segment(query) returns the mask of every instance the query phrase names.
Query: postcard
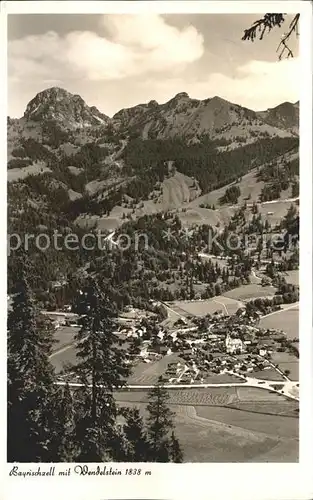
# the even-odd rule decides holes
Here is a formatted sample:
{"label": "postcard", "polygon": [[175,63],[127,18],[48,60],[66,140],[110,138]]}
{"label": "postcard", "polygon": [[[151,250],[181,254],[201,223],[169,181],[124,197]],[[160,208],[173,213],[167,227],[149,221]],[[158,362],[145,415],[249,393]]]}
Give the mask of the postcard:
{"label": "postcard", "polygon": [[311,4],[304,2],[138,2],[13,2],[4,3],[0,17],[4,29],[5,95],[4,153],[7,170],[3,198],[7,211],[7,253],[4,262],[7,337],[3,336],[3,429],[5,498],[53,498],[85,500],[152,498],[225,498],[288,499],[312,498],[313,485],[308,472],[313,464],[312,395],[312,101]]}

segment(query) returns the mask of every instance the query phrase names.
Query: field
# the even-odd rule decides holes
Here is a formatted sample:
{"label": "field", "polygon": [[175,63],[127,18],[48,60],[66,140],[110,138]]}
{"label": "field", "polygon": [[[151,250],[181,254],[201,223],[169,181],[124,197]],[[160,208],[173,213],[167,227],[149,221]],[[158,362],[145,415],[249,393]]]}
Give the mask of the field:
{"label": "field", "polygon": [[53,366],[55,369],[56,373],[58,373],[63,369],[64,365],[69,364],[74,365],[77,363],[76,352],[75,348],[71,345],[64,347],[58,351],[53,353],[50,357],[51,362]]}
{"label": "field", "polygon": [[39,175],[47,172],[51,172],[51,169],[48,168],[44,162],[37,162],[30,165],[29,166],[22,168],[17,168],[9,169],[7,172],[7,180],[8,182],[12,182],[20,180],[28,176],[29,175]]}
{"label": "field", "polygon": [[282,371],[289,370],[290,374],[288,376],[289,379],[293,381],[298,381],[299,379],[299,363],[297,359],[296,361],[288,362],[283,362],[279,363],[279,367]]}
{"label": "field", "polygon": [[176,207],[180,206],[185,203],[189,203],[193,199],[199,195],[201,191],[197,186],[193,180],[189,177],[176,171],[175,175],[174,175],[169,178],[164,180],[162,184],[162,200],[163,210],[172,209]]}
{"label": "field", "polygon": [[74,339],[74,337],[80,329],[70,326],[64,326],[66,327],[61,327],[54,331],[54,335],[55,343],[53,347],[53,351],[58,351],[62,348],[72,343]]}
{"label": "field", "polygon": [[262,405],[258,405],[258,411],[245,410],[243,409],[213,407],[197,407],[197,414],[200,416],[225,423],[242,427],[254,431],[263,432],[267,434],[272,434],[281,437],[297,437],[298,431],[296,423],[296,417],[284,416],[272,414],[268,415],[262,411]]}
{"label": "field", "polygon": [[76,362],[76,352],[73,346],[74,337],[79,329],[71,326],[69,327],[65,326],[55,330],[53,335],[55,342],[53,346],[52,353],[50,357],[51,362],[55,369],[57,373],[61,371],[63,367],[63,365],[68,363],[75,364]]}
{"label": "field", "polygon": [[[135,218],[160,212],[163,212],[169,209],[173,210],[177,209],[180,211],[182,206],[187,206],[188,203],[199,195],[201,191],[193,179],[177,171],[174,175],[164,180],[161,187],[162,193],[155,199],[144,200],[140,205],[136,206],[134,214]],[[99,229],[113,230],[120,226],[122,222],[123,213],[127,214],[133,211],[129,208],[117,205],[112,210],[109,217],[97,218]],[[100,192],[107,188],[107,181],[93,181],[86,185],[87,191],[91,193]]]}
{"label": "field", "polygon": [[68,195],[70,200],[73,201],[82,197],[82,194],[75,191],[71,189],[68,190]]}
{"label": "field", "polygon": [[227,207],[216,210],[201,208],[198,205],[200,198],[199,198],[193,203],[197,203],[195,207],[188,207],[183,209],[180,209],[178,214],[183,226],[189,226],[194,224],[199,225],[207,224],[213,227],[218,225],[224,226],[229,223],[231,218],[235,212],[235,208]]}
{"label": "field", "polygon": [[289,376],[287,377],[291,379],[289,380],[295,381],[299,380],[299,359],[294,356],[294,355],[287,352],[282,352],[277,353],[273,353],[272,356],[273,361],[279,365],[279,367],[282,371],[289,370],[290,372]]}
{"label": "field", "polygon": [[258,284],[247,284],[249,285],[244,285],[227,292],[224,294],[226,298],[227,297],[237,300],[249,300],[260,297],[267,297],[275,295],[275,288],[271,286],[262,286]]}
{"label": "field", "polygon": [[[253,169],[241,178],[237,185],[239,186],[241,194],[238,199],[238,204],[242,205],[246,200],[248,204],[255,202],[259,202],[259,198],[264,185],[264,181],[258,181],[256,177],[257,169]],[[290,202],[281,201],[291,197],[291,190],[290,189],[281,192],[280,201],[276,201],[263,204],[258,203],[261,210],[259,212],[267,215],[268,211],[274,212],[273,217],[280,217],[282,211],[284,212],[290,207]],[[206,204],[215,205],[216,208],[223,208],[225,207],[220,205],[219,200],[225,193],[227,188],[236,183],[231,183],[216,190],[210,192],[198,198],[190,203],[188,208],[194,208],[199,206],[199,204]],[[273,206],[277,204],[277,207]]]}
{"label": "field", "polygon": [[[225,388],[215,387],[206,389],[206,388],[172,389],[169,390],[169,404],[174,405],[225,405],[237,401],[238,399],[236,388]],[[138,402],[147,402],[147,392],[143,391],[125,391],[117,392],[115,396],[117,401]]]}
{"label": "field", "polygon": [[261,215],[263,220],[267,219],[272,227],[277,224],[281,222],[281,220],[286,214],[292,204],[294,205],[294,202],[280,201],[275,201],[259,205],[259,212]]}
{"label": "field", "polygon": [[[261,182],[257,182],[256,175],[257,172],[255,168],[248,173],[249,174],[244,175],[238,185],[240,188],[241,194],[237,202],[241,204],[245,201],[243,200],[250,195],[249,203],[252,203],[254,201],[258,201],[262,189],[265,183]],[[202,203],[213,205],[213,203],[216,207],[220,207],[219,199],[225,194],[226,190],[231,184],[228,185],[220,188],[202,196],[190,204],[192,206],[196,206],[196,202],[198,205]]]}
{"label": "field", "polygon": [[[203,383],[213,384],[230,383],[245,383],[245,379],[229,374],[226,373],[222,374],[208,374],[208,376],[204,376],[203,379],[204,377]],[[195,382],[198,383],[198,381]]]}
{"label": "field", "polygon": [[251,372],[251,376],[258,379],[265,380],[284,381],[284,378],[273,368],[274,369],[265,370],[261,370],[253,372]]}
{"label": "field", "polygon": [[217,311],[221,311],[227,315],[234,315],[241,306],[240,302],[231,298],[223,296],[218,296],[217,298],[213,299],[197,301],[198,300],[190,301],[174,301],[173,306],[174,310],[183,314],[188,314],[196,316],[204,316],[208,314],[213,314]]}
{"label": "field", "polygon": [[110,217],[101,217],[94,215],[90,216],[90,215],[81,215],[75,220],[75,224],[78,224],[80,228],[88,229],[92,228],[96,226],[99,230],[106,231],[111,231],[115,230],[122,224],[122,220],[116,217],[108,216]]}
{"label": "field", "polygon": [[[272,413],[276,414],[279,407],[283,404],[284,408],[294,408],[298,406],[296,402],[287,400],[279,394],[274,392],[270,392],[265,389],[254,387],[240,386],[238,387],[225,387],[195,388],[181,388],[169,389],[169,404],[173,405],[212,406],[225,406],[252,405],[257,404],[259,409],[262,409],[262,404],[266,403],[268,408],[272,406]],[[147,403],[148,391],[145,389],[128,390],[124,389],[115,393],[115,397],[118,402],[143,403]]]}
{"label": "field", "polygon": [[282,399],[274,404],[270,401],[241,401],[233,403],[227,406],[232,408],[244,411],[249,411],[249,412],[266,414],[274,416],[277,415],[288,417],[294,417],[298,415],[299,405],[296,401],[286,400]]}
{"label": "field", "polygon": [[290,283],[299,286],[299,270],[292,270],[294,271],[289,271],[285,273],[285,278],[287,283]]}
{"label": "field", "polygon": [[[170,390],[170,405],[175,414],[176,432],[184,452],[184,458],[186,462],[296,462],[298,458],[298,419],[295,411],[297,406],[293,401],[288,401],[282,396],[257,388],[211,388],[203,389]],[[116,393],[116,400],[123,406],[138,407],[144,417],[146,414],[147,393],[143,392],[124,392]]]}
{"label": "field", "polygon": [[156,361],[149,363],[141,362],[137,364],[134,368],[131,376],[129,377],[128,382],[129,384],[148,385],[152,385],[156,383],[159,376],[164,374],[166,370],[169,363],[178,362],[183,362],[177,355],[173,354],[174,355],[168,355]]}
{"label": "field", "polygon": [[286,308],[274,314],[271,314],[265,317],[260,320],[259,326],[263,328],[269,328],[281,330],[285,332],[288,339],[299,338],[299,306],[300,305],[296,304],[287,309]]}

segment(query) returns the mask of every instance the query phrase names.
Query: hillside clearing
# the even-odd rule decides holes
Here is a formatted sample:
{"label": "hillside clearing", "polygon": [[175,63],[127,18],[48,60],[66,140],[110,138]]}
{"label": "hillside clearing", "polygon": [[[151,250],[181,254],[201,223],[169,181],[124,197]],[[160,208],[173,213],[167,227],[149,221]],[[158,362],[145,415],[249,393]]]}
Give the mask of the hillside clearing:
{"label": "hillside clearing", "polygon": [[43,174],[47,172],[53,172],[48,168],[44,162],[37,162],[30,165],[29,166],[22,168],[15,168],[7,170],[7,181],[10,182],[21,180],[30,175],[39,175]]}
{"label": "hillside clearing", "polygon": [[187,207],[180,210],[178,214],[183,226],[190,226],[194,224],[198,225],[202,225],[206,224],[212,226],[212,227],[223,226],[229,223],[231,218],[235,212],[235,208],[229,207],[225,207],[218,210],[214,210],[210,209],[202,208]]}
{"label": "hillside clearing", "polygon": [[162,201],[161,201],[164,210],[172,209],[182,205],[185,203],[188,203],[195,198],[201,193],[198,183],[191,178],[183,174],[176,172],[174,176],[164,180],[162,184]]}
{"label": "hillside clearing", "polygon": [[182,301],[175,301],[173,304],[177,311],[182,313],[189,314],[196,316],[204,316],[208,314],[213,314],[218,311],[222,311],[226,315],[234,315],[241,306],[240,302],[231,298],[223,296],[216,296],[218,297],[206,300]]}
{"label": "hillside clearing", "polygon": [[[256,177],[257,169],[254,169],[242,177],[240,181],[237,184],[240,189],[241,193],[240,197],[238,199],[238,204],[244,204],[245,198],[249,197],[249,202],[258,201],[263,187],[264,187],[264,182],[258,182]],[[190,207],[195,207],[202,203],[206,204],[215,205],[215,207],[220,207],[219,199],[225,194],[227,188],[236,183],[233,182],[229,184],[202,196],[190,203]]]}
{"label": "hillside clearing", "polygon": [[274,296],[276,289],[271,286],[262,286],[256,283],[254,284],[243,285],[239,287],[224,293],[224,296],[236,300],[249,300],[261,297],[265,297]]}

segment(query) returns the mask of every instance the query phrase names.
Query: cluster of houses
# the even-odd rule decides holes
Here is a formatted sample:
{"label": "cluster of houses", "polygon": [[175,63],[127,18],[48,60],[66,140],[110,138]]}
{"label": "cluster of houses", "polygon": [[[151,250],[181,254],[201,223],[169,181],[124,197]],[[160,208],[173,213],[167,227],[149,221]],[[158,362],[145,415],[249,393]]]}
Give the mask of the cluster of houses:
{"label": "cluster of houses", "polygon": [[[269,362],[271,353],[277,350],[277,337],[284,335],[276,331],[264,330],[257,327],[243,315],[228,317],[221,314],[216,314],[209,317],[203,323],[203,318],[191,318],[177,321],[173,326],[167,327],[166,321],[160,323],[157,319],[157,315],[151,312],[128,307],[118,318],[115,332],[129,355],[129,363],[151,363],[173,353],[173,361],[169,364],[165,376],[169,381],[182,383],[205,382],[207,378],[215,374],[222,374],[228,372],[241,375],[257,371],[271,369],[273,365]],[[61,312],[42,311],[52,320],[56,329],[67,326],[78,327],[78,316],[67,309]]]}
{"label": "cluster of houses", "polygon": [[276,348],[275,331],[263,330],[250,324],[242,318],[231,318],[219,315],[210,318],[208,327],[199,326],[191,320],[187,323],[179,321],[170,329],[165,328],[163,324],[158,324],[152,314],[148,317],[143,311],[140,318],[137,313],[132,317],[119,317],[119,327],[116,333],[127,343],[135,341],[138,348],[136,354],[132,354],[133,362],[139,362],[151,363],[167,355],[174,354],[172,363],[170,363],[165,375],[166,379],[172,382],[189,383],[203,381],[212,374],[218,374],[229,372],[241,374],[271,369],[272,365],[268,361],[269,356]]}
{"label": "cluster of houses", "polygon": [[72,328],[78,327],[79,329],[78,318],[79,318],[78,314],[72,313],[70,306],[66,306],[69,307],[62,310],[64,311],[46,311],[44,310],[40,312],[45,316],[50,319],[55,330],[64,327],[74,327]]}

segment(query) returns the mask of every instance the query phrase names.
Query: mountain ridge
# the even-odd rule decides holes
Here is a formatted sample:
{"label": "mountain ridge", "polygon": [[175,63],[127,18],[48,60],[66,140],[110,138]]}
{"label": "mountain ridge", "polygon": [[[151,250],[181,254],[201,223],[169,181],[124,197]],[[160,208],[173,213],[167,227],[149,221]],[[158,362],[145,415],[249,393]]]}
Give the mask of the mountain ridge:
{"label": "mountain ridge", "polygon": [[[181,92],[164,104],[154,101],[121,111],[113,120],[101,114],[97,108],[88,106],[81,98],[61,89],[54,89],[37,95],[28,105],[21,119],[8,119],[7,183],[8,197],[8,234],[40,234],[44,230],[56,229],[64,234],[72,233],[81,235],[88,231],[99,230],[104,233],[118,230],[125,222],[136,225],[138,220],[152,216],[161,221],[169,213],[185,227],[206,226],[218,231],[227,225],[240,209],[257,203],[263,220],[270,218],[273,225],[278,224],[291,203],[299,195],[299,173],[298,136],[280,129],[276,129],[257,116],[256,112],[233,104],[217,96],[200,101]],[[69,273],[69,254],[55,251],[35,254],[37,276],[43,276],[52,261],[49,278],[55,280],[60,273]],[[81,252],[72,252],[71,269],[75,272]],[[285,202],[261,207],[260,203],[281,199]],[[284,103],[278,112],[280,123],[284,126],[281,116],[286,107]],[[260,219],[248,209],[251,217],[258,224]]]}
{"label": "mountain ridge", "polygon": [[[50,206],[49,210],[63,211],[75,218],[84,213],[109,216],[114,209],[119,210],[121,217],[162,210],[166,207],[185,205],[187,201],[238,180],[253,168],[269,164],[268,170],[264,170],[264,181],[269,185],[265,194],[267,198],[287,189],[297,176],[296,158],[289,161],[280,187],[271,183],[272,173],[271,162],[298,146],[298,136],[296,132],[286,131],[284,127],[290,128],[290,117],[296,119],[297,114],[290,111],[291,103],[283,103],[276,109],[267,110],[263,119],[258,113],[215,96],[203,100],[191,99],[186,92],[180,92],[164,104],[152,101],[119,111],[112,119],[103,114],[94,106],[89,107],[81,97],[58,87],[54,87],[40,92],[28,103],[23,117],[19,119],[7,118],[8,132],[8,180],[17,199],[21,196],[27,207],[29,198],[44,208]],[[273,121],[277,117],[281,129],[265,122]],[[55,198],[61,200],[55,204]],[[19,189],[24,190],[22,196]]]}
{"label": "mountain ridge", "polygon": [[264,111],[258,112],[258,114],[264,121],[270,125],[274,124],[277,126],[293,133],[299,133],[299,101],[293,103],[286,101],[273,108],[269,108]]}
{"label": "mountain ridge", "polygon": [[95,106],[88,106],[81,96],[71,93],[61,87],[50,87],[40,92],[27,104],[23,117],[18,119],[8,117],[8,124],[21,119],[38,122],[48,120],[53,120],[62,125],[69,128],[81,128],[95,126],[113,126],[125,131],[130,129],[144,138],[184,137],[189,140],[198,140],[203,135],[208,135],[213,139],[220,138],[228,140],[240,136],[245,140],[247,127],[252,127],[254,133],[282,136],[286,134],[298,135],[299,102],[295,103],[284,102],[273,108],[269,108],[264,111],[255,111],[231,102],[218,96],[209,97],[203,100],[191,98],[186,92],[180,92],[164,103],[160,104],[154,100],[127,108],[123,108],[114,114],[112,118],[99,111]]}

